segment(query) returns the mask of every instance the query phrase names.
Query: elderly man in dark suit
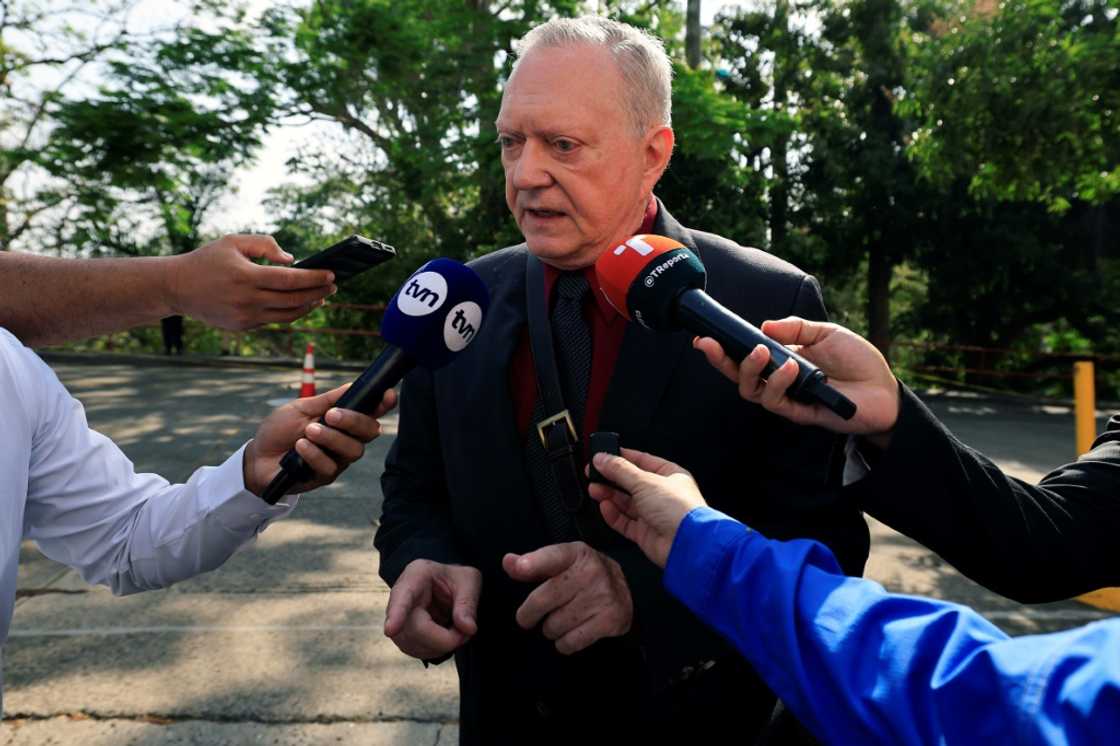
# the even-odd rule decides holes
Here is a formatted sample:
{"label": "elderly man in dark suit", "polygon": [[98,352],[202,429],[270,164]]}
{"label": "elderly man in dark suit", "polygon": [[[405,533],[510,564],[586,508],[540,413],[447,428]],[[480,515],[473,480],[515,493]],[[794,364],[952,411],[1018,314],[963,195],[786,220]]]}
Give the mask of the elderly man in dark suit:
{"label": "elderly man in dark suit", "polygon": [[603,301],[592,266],[600,254],[638,232],[663,233],[695,251],[709,269],[709,293],[749,321],[790,313],[820,319],[826,314],[816,280],[784,261],[717,236],[684,228],[652,194],[675,144],[670,122],[671,67],[660,42],[627,25],[590,17],[551,21],[523,39],[496,124],[506,179],[507,203],[526,241],[473,262],[492,293],[492,308],[477,340],[454,363],[434,374],[418,369],[404,380],[399,434],[385,465],[383,514],[376,538],[383,576],[392,587],[385,630],[403,652],[431,663],[455,654],[461,685],[461,743],[470,744],[606,742],[707,743],[734,731],[742,743],[780,740],[771,719],[775,698],[734,651],[663,590],[660,570],[606,529],[584,486],[559,479],[562,460],[536,426],[552,416],[537,388],[541,327],[528,322],[536,307],[552,337],[559,378],[576,441],[569,444],[582,472],[588,435],[596,430],[617,431],[625,445],[659,453],[688,466],[712,504],[775,537],[815,537],[831,547],[850,574],[862,571],[869,539],[861,513],[840,498],[841,441],[819,429],[796,427],[747,402],[694,351],[689,334],[656,334],[626,323]]}

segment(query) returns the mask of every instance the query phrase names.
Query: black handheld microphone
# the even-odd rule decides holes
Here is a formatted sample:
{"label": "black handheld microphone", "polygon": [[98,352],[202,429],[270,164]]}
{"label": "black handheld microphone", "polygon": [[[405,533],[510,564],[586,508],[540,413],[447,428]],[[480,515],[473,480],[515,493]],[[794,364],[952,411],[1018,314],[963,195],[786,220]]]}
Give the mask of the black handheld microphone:
{"label": "black handheld microphone", "polygon": [[[489,303],[489,294],[480,277],[469,267],[450,259],[438,258],[423,265],[407,280],[390,301],[382,319],[381,336],[389,344],[339,399],[334,406],[368,414],[376,409],[387,390],[394,387],[415,364],[432,369],[441,367],[469,345],[478,334]],[[281,468],[260,497],[273,505],[296,485],[313,478],[313,470],[293,448],[281,459]]]}
{"label": "black handheld microphone", "polygon": [[802,403],[822,405],[846,420],[854,416],[856,405],[828,383],[826,375],[810,361],[767,336],[759,329],[735,314],[705,292],[706,272],[698,257],[674,239],[653,235],[639,235],[602,254],[595,265],[602,291],[612,306],[624,316],[654,330],[671,331],[684,328],[698,335],[711,337],[720,343],[730,358],[740,363],[758,344],[766,345],[770,353],[770,360],[762,373],[767,377],[791,357],[798,363],[798,376],[786,393],[793,399]]}

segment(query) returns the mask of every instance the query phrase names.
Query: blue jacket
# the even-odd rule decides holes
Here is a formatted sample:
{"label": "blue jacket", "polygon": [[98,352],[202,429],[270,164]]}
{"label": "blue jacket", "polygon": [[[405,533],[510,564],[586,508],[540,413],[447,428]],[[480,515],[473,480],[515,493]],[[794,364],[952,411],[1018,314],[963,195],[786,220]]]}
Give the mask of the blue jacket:
{"label": "blue jacket", "polygon": [[1010,638],[969,608],[941,601],[887,593],[875,582],[844,576],[829,550],[813,540],[773,541],[711,508],[697,508],[684,519],[675,538],[664,577],[665,586],[705,621],[730,639],[792,711],[824,742],[839,744],[1120,744],[1120,619],[1110,619],[1060,633]]}

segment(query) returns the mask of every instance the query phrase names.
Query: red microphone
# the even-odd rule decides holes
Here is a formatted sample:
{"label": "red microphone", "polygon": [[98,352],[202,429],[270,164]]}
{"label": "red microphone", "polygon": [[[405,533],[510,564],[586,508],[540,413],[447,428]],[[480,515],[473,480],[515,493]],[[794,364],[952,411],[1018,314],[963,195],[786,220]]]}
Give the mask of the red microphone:
{"label": "red microphone", "polygon": [[823,405],[844,419],[850,419],[856,412],[855,404],[827,383],[826,375],[811,362],[765,335],[758,328],[736,315],[705,292],[706,272],[697,255],[677,241],[663,236],[645,234],[634,236],[618,246],[603,253],[596,263],[596,271],[602,292],[611,305],[624,317],[656,331],[674,331],[684,328],[695,334],[715,338],[733,361],[740,362],[760,343],[770,350],[770,360],[762,374],[767,377],[790,358],[797,360],[799,374],[786,393],[793,399],[804,403]]}

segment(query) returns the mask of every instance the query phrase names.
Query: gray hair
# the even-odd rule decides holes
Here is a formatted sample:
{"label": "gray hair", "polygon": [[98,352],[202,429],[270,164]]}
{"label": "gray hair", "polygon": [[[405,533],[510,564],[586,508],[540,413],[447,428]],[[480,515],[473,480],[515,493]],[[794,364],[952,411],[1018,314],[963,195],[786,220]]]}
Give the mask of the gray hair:
{"label": "gray hair", "polygon": [[577,18],[556,18],[534,28],[514,45],[518,61],[536,47],[554,48],[580,44],[598,45],[609,51],[615,60],[624,83],[624,100],[636,134],[642,135],[651,127],[671,124],[671,92],[672,68],[670,60],[660,39],[636,27],[598,16],[584,16]]}

